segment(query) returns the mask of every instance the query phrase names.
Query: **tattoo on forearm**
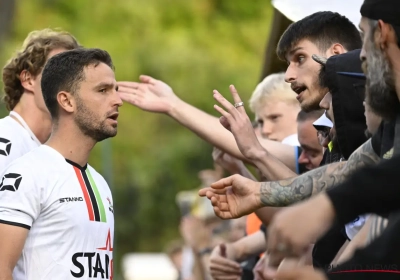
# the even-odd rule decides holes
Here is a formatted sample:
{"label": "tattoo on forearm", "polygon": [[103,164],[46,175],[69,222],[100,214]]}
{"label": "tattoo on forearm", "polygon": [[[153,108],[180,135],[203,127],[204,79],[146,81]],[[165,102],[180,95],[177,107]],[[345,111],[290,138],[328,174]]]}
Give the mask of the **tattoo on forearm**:
{"label": "tattoo on forearm", "polygon": [[330,188],[345,181],[354,171],[366,166],[375,165],[379,160],[379,158],[374,151],[372,147],[371,140],[369,140],[355,151],[349,158],[347,162],[338,162],[323,166],[303,174],[297,177],[278,181],[261,183],[260,195],[261,195],[260,199],[265,206],[273,206],[277,207],[289,205],[308,198],[313,195]]}
{"label": "tattoo on forearm", "polygon": [[373,240],[380,236],[386,227],[388,222],[388,219],[382,217],[377,215],[373,215],[371,218],[371,223],[368,234],[367,244],[371,243]]}

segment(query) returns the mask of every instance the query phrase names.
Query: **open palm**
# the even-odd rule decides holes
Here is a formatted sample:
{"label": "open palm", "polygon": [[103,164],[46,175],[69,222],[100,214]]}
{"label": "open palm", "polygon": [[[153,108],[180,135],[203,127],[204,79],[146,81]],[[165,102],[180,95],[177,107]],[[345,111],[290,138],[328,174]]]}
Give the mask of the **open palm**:
{"label": "open palm", "polygon": [[171,87],[165,83],[161,81],[148,76],[140,76],[140,82],[130,82],[124,81],[118,82],[119,89],[118,90],[120,96],[123,101],[131,104],[143,110],[152,112],[163,113],[168,113],[179,100],[179,99],[174,93]]}

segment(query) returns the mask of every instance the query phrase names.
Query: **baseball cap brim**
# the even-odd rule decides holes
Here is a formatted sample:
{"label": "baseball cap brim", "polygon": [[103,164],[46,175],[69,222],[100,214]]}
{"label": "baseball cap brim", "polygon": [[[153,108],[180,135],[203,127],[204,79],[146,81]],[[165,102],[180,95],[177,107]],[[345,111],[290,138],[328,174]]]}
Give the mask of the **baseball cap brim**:
{"label": "baseball cap brim", "polygon": [[319,127],[317,126],[322,126],[332,128],[333,126],[333,125],[332,121],[327,118],[324,112],[321,117],[314,122],[313,125]]}
{"label": "baseball cap brim", "polygon": [[366,79],[366,77],[364,73],[350,72],[337,72],[337,74],[345,76],[353,77],[362,79]]}

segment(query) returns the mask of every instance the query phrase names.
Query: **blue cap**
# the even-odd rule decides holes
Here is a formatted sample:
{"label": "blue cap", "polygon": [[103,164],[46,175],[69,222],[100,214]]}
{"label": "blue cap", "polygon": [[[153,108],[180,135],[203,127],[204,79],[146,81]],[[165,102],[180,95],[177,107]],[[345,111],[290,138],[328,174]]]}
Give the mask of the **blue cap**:
{"label": "blue cap", "polygon": [[366,77],[364,73],[350,72],[337,72],[337,74],[338,74],[346,76],[354,77],[362,79],[366,79]]}

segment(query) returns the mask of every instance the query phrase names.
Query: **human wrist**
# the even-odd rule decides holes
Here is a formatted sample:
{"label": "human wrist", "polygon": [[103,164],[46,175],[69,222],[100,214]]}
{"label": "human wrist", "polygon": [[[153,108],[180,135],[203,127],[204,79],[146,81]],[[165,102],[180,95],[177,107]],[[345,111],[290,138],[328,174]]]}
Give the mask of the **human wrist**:
{"label": "human wrist", "polygon": [[166,112],[167,115],[175,119],[178,119],[180,111],[186,103],[182,100],[176,96],[173,99],[172,97],[170,101],[169,102],[169,107],[167,111]]}
{"label": "human wrist", "polygon": [[254,192],[255,200],[255,204],[257,208],[256,210],[258,210],[258,209],[270,205],[267,205],[263,202],[262,197],[262,190],[261,190],[263,182],[253,182],[255,185],[255,194]]}
{"label": "human wrist", "polygon": [[255,164],[261,161],[270,154],[267,152],[269,151],[265,150],[261,145],[257,147],[252,149],[247,152],[245,156],[251,161]]}

